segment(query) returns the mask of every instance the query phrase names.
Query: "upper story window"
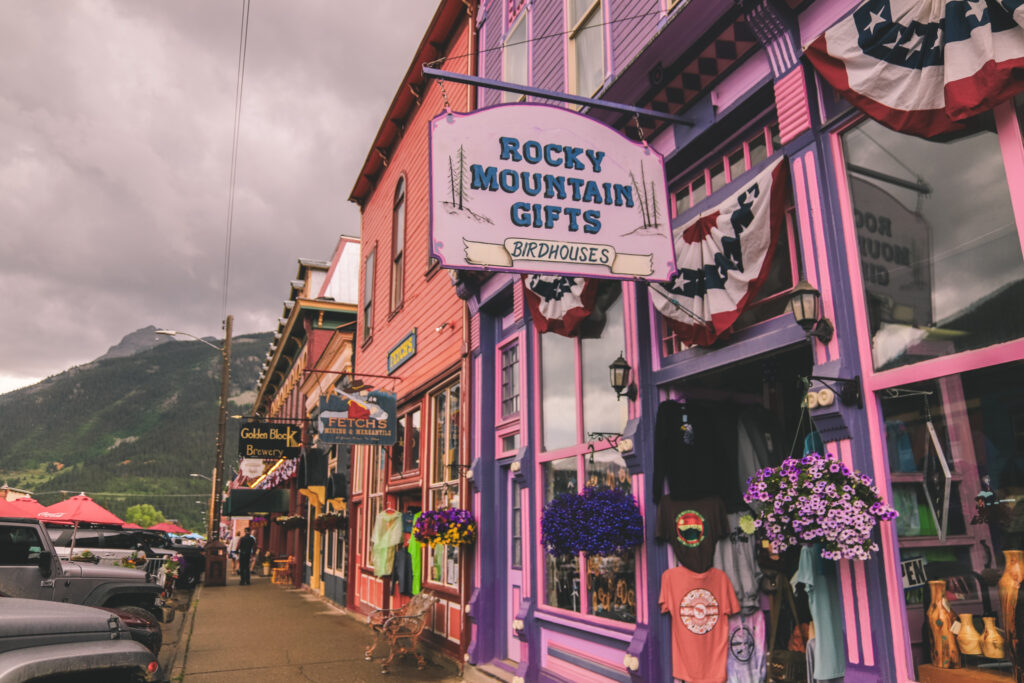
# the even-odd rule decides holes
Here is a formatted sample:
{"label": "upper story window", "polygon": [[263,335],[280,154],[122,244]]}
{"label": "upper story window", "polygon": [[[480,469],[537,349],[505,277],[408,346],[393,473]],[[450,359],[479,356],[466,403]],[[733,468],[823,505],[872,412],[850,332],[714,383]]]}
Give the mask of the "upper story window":
{"label": "upper story window", "polygon": [[404,177],[399,180],[396,189],[393,207],[392,236],[391,292],[391,310],[393,311],[399,308],[403,302],[404,276],[404,253],[406,226],[406,185]]}
{"label": "upper story window", "polygon": [[[880,371],[1024,338],[1024,309],[1019,302],[1024,289],[1023,228],[1013,205],[1024,203],[1024,184],[1010,181],[1009,169],[1021,159],[1022,129],[1016,117],[989,113],[973,118],[965,130],[936,141],[894,132],[869,118],[841,133],[852,212],[847,228],[856,238],[874,368]],[[1024,95],[1001,106],[1003,114],[1024,111]]]}
{"label": "upper story window", "polygon": [[373,307],[374,291],[375,263],[375,249],[367,257],[365,262],[364,277],[364,289],[362,313],[363,317],[363,335],[364,341],[371,338],[373,329]]}
{"label": "upper story window", "polygon": [[501,418],[509,418],[519,413],[519,348],[518,343],[514,343],[501,350]]}
{"label": "upper story window", "polygon": [[[528,9],[523,9],[513,23],[503,44],[503,57],[504,81],[524,85],[529,84],[528,73]],[[503,102],[516,102],[524,100],[525,96],[515,92],[503,91]]]}
{"label": "upper story window", "polygon": [[[724,188],[745,173],[760,166],[780,149],[779,132],[777,122],[755,128],[741,143],[724,146],[723,150],[711,156],[703,167],[699,169],[675,191],[677,216],[683,214],[706,199],[711,194]],[[800,266],[798,234],[792,197],[787,199],[785,224],[781,226],[773,257],[766,277],[755,296],[732,325],[733,330],[742,329],[785,313],[789,290],[799,281]],[[662,351],[665,356],[684,350],[685,345],[668,324],[662,321]]]}
{"label": "upper story window", "polygon": [[589,97],[594,94],[603,86],[605,75],[605,35],[601,0],[568,0],[570,90],[575,94]]}

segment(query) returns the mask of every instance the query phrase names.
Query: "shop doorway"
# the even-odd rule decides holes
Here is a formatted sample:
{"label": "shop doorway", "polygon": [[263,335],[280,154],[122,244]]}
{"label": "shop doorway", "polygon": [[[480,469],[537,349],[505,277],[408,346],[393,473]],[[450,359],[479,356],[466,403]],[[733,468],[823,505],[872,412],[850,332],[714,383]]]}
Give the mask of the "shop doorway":
{"label": "shop doorway", "polygon": [[523,512],[523,491],[520,480],[508,468],[504,468],[505,479],[504,494],[505,499],[500,509],[510,510],[507,518],[505,558],[506,564],[507,586],[505,600],[506,618],[503,620],[506,626],[506,636],[505,659],[519,664],[521,657],[521,643],[512,624],[517,617],[523,594],[523,541],[522,534]]}

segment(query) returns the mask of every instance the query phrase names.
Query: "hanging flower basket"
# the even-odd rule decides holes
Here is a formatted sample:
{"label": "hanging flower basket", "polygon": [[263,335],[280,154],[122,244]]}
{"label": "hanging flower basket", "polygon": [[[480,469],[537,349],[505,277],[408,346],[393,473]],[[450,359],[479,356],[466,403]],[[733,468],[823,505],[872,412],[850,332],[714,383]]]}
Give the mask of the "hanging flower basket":
{"label": "hanging flower basket", "polygon": [[822,544],[821,556],[826,559],[870,559],[870,553],[880,549],[870,536],[878,522],[895,519],[899,514],[891,507],[883,503],[877,488],[870,477],[847,467],[831,454],[824,456],[814,453],[800,459],[788,458],[777,468],[760,469],[749,481],[744,500],[749,504],[759,505],[760,509],[754,521],[758,534],[769,542],[772,552],[778,554],[793,546],[814,543]]}
{"label": "hanging flower basket", "polygon": [[421,513],[413,528],[413,535],[418,540],[433,547],[438,544],[455,545],[467,545],[475,542],[477,535],[477,525],[471,514],[466,510],[459,508],[448,508],[440,510],[426,510]]}
{"label": "hanging flower basket", "polygon": [[285,515],[276,518],[273,522],[288,530],[304,528],[307,522],[306,517],[299,515]]}
{"label": "hanging flower basket", "polygon": [[605,556],[642,545],[644,538],[644,525],[637,501],[631,494],[617,489],[589,487],[580,495],[569,493],[561,494],[552,499],[544,508],[541,519],[542,543],[548,553],[555,556],[582,552],[589,555]]}
{"label": "hanging flower basket", "polygon": [[313,523],[313,528],[318,531],[326,531],[338,529],[343,529],[347,528],[347,516],[340,512],[330,512],[317,516]]}
{"label": "hanging flower basket", "polygon": [[268,524],[267,518],[260,516],[253,516],[250,521],[249,526],[252,529],[256,529],[264,527]]}

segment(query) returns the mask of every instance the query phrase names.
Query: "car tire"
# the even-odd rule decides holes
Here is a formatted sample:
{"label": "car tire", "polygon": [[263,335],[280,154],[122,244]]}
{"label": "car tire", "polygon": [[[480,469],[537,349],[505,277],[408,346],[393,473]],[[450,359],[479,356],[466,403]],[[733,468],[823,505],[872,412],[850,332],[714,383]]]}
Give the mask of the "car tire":
{"label": "car tire", "polygon": [[148,623],[154,626],[154,635],[151,642],[144,643],[153,653],[154,657],[158,656],[160,650],[162,645],[162,630],[160,621],[148,610],[144,608],[132,605],[127,605],[116,608],[122,611]]}

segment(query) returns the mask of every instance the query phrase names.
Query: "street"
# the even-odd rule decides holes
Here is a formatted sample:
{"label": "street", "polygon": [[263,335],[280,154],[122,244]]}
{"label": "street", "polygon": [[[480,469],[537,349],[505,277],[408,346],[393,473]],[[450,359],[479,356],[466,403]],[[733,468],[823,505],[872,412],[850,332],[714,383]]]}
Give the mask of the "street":
{"label": "street", "polygon": [[380,672],[381,658],[365,661],[364,650],[374,639],[362,616],[349,614],[305,590],[271,584],[269,578],[253,576],[251,586],[239,586],[237,576],[230,575],[226,587],[199,587],[194,591],[176,591],[171,601],[177,612],[172,623],[164,624],[164,648],[159,657],[164,680],[204,683],[318,681],[461,681],[453,665],[442,666],[437,659],[430,660],[429,645],[422,650],[428,657],[428,664],[424,671],[417,670],[415,658],[409,654],[395,659],[389,675]]}

